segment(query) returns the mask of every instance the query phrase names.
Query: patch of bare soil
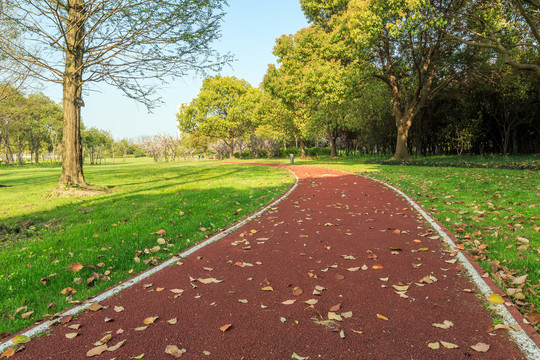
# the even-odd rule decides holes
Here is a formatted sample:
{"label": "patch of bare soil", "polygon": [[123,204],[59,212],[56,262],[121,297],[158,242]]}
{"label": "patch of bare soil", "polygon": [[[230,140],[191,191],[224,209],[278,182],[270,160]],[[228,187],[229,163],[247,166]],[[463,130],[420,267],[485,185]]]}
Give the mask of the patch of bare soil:
{"label": "patch of bare soil", "polygon": [[88,197],[93,196],[100,195],[113,192],[109,189],[105,189],[89,187],[87,188],[80,188],[71,187],[67,188],[56,188],[52,190],[50,196],[53,197]]}

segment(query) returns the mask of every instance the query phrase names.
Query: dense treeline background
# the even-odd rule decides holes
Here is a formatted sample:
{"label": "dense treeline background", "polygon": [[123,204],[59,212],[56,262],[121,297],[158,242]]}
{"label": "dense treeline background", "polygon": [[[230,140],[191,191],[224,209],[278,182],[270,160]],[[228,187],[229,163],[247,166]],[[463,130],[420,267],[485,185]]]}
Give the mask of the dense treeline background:
{"label": "dense treeline background", "polygon": [[219,156],[268,157],[296,152],[301,155],[358,155],[362,154],[393,155],[394,160],[408,160],[410,155],[473,154],[540,154],[540,64],[538,27],[540,19],[540,9],[537,1],[480,1],[300,0],[302,7],[311,25],[292,35],[285,35],[277,39],[274,51],[278,65],[270,65],[259,90],[235,77],[207,78],[198,97],[181,108],[177,116],[186,147]]}
{"label": "dense treeline background", "polygon": [[[61,162],[62,121],[63,111],[62,106],[56,103],[42,93],[25,95],[13,87],[0,102],[0,164],[11,165],[22,165],[27,163],[40,164],[57,164]],[[83,127],[81,134],[85,161],[90,164],[103,163],[106,158],[112,158],[121,157],[124,161],[127,156],[144,156],[145,152],[141,148],[137,141],[126,139],[115,141],[109,132],[95,128],[87,128]]]}
{"label": "dense treeline background", "polygon": [[[273,50],[277,63],[270,65],[258,89],[240,78],[215,76],[206,78],[199,94],[191,103],[182,105],[177,115],[180,136],[161,135],[133,140],[115,141],[108,132],[93,128],[82,130],[81,138],[84,160],[89,164],[102,163],[107,158],[148,155],[160,162],[201,155],[208,157],[266,157],[287,156],[291,153],[301,156],[354,156],[371,155],[409,161],[410,156],[482,154],[540,154],[540,8],[537,0],[460,1],[412,0],[300,0],[301,5],[310,25],[294,34],[284,35],[277,39]],[[6,81],[0,85],[0,161],[5,164],[61,162],[62,107],[41,94],[25,94],[15,86],[20,77],[3,77]],[[16,71],[2,66],[1,74],[21,74],[21,69]]]}

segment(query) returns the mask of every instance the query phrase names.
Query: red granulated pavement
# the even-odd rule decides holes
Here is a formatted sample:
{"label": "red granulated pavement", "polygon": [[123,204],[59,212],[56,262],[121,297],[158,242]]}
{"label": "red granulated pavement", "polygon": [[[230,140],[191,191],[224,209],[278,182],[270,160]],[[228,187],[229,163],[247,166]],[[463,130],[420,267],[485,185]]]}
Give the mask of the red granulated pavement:
{"label": "red granulated pavement", "polygon": [[[24,350],[15,354],[14,359],[87,359],[87,353],[104,335],[113,334],[108,346],[127,340],[118,350],[105,352],[91,359],[130,359],[145,353],[143,359],[175,359],[164,351],[170,344],[186,350],[181,359],[291,359],[292,355],[316,359],[525,359],[504,329],[487,334],[492,318],[475,293],[463,292],[475,287],[456,265],[444,262],[453,258],[406,201],[382,185],[367,179],[333,170],[303,166],[290,166],[300,179],[298,188],[279,205],[237,231],[181,260],[183,264],[171,266],[101,304],[107,308],[96,312],[85,311],[65,325],[54,326],[53,331],[26,344]],[[458,349],[430,349],[427,344],[442,341],[459,345]],[[342,316],[342,321],[327,321],[330,308],[341,303],[334,313]],[[490,344],[487,353],[478,352],[469,347],[478,343]],[[411,284],[402,298],[391,285]],[[145,330],[136,331],[148,317],[160,317]],[[450,320],[455,325],[445,330],[431,325]],[[223,282],[204,284],[193,279],[215,278]],[[324,287],[319,296],[313,294],[316,285]],[[311,298],[319,301],[313,307],[304,302]],[[78,332],[74,339],[66,339],[65,334]],[[226,332],[219,329],[225,324],[233,324]],[[124,311],[115,313],[114,306],[124,306]],[[176,298],[172,289],[185,290]],[[420,283],[427,276],[432,276],[431,283]],[[67,328],[80,323],[79,331]],[[303,294],[292,294],[297,286]],[[297,300],[291,305],[282,304],[289,300]],[[173,326],[166,321],[177,318]],[[262,291],[269,285],[274,291]]]}

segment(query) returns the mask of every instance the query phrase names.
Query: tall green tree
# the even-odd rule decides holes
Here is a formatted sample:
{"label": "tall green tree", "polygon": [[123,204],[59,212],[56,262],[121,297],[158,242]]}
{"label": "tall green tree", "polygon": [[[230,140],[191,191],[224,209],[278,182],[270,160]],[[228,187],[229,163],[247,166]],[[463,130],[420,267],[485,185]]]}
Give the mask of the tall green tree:
{"label": "tall green tree", "polygon": [[447,14],[448,21],[451,26],[445,29],[449,37],[474,48],[489,49],[496,52],[504,63],[517,69],[532,72],[540,76],[540,0],[472,0],[466,2],[464,6]]}
{"label": "tall green tree", "polygon": [[409,131],[415,118],[423,106],[439,91],[457,76],[462,67],[447,60],[457,47],[448,42],[444,30],[447,25],[442,18],[444,14],[460,5],[460,1],[451,1],[433,0],[429,1],[407,0],[352,0],[345,5],[342,1],[325,1],[317,7],[314,0],[302,0],[303,8],[308,10],[307,14],[313,22],[324,22],[327,27],[341,34],[346,38],[356,54],[373,76],[386,84],[392,96],[392,107],[397,130],[396,147],[393,160],[405,160],[409,158],[408,143]]}
{"label": "tall green tree", "polygon": [[234,152],[235,140],[253,129],[252,120],[256,106],[261,96],[259,91],[251,86],[247,81],[233,77],[222,77],[218,75],[214,77],[205,79],[198,97],[189,104],[183,104],[177,114],[177,118],[180,130],[185,133],[198,133],[203,136],[223,140],[229,148],[229,154],[232,159]]}
{"label": "tall green tree", "polygon": [[194,70],[218,69],[229,59],[218,56],[210,47],[211,42],[219,37],[219,27],[226,2],[218,0],[138,0],[4,0],[0,9],[0,17],[7,19],[23,34],[25,42],[12,41],[11,37],[1,36],[0,51],[13,60],[36,67],[32,74],[36,78],[63,84],[63,135],[62,144],[63,164],[60,186],[71,185],[87,187],[83,172],[83,158],[81,142],[81,113],[83,88],[91,82],[105,82],[121,89],[127,96],[143,103],[150,109],[158,103],[153,97],[156,87],[165,79],[182,76]]}

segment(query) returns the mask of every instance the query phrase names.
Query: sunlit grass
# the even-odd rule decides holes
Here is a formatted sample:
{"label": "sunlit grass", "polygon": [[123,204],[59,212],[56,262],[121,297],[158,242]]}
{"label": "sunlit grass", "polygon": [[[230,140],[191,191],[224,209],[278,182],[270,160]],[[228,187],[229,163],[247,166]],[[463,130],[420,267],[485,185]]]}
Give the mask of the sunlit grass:
{"label": "sunlit grass", "polygon": [[[244,166],[212,162],[176,163],[154,163],[146,159],[138,159],[123,163],[84,167],[89,183],[110,188],[111,193],[83,198],[64,198],[50,197],[51,189],[56,187],[60,172],[60,168],[0,168],[0,184],[13,185],[0,190],[0,331],[15,332],[31,324],[46,314],[53,314],[70,306],[69,298],[59,293],[65,288],[72,287],[77,291],[73,296],[73,301],[82,301],[200,241],[264,205],[283,192],[291,185],[293,180],[289,173],[277,168]],[[78,274],[66,269],[72,262],[86,265]],[[106,278],[87,283],[94,272]],[[35,311],[29,319],[21,319],[21,313]],[[160,245],[157,252],[137,253]],[[151,234],[161,229],[167,233],[163,236]],[[166,245],[156,243],[161,236],[166,240]],[[16,314],[17,308],[28,307]],[[133,261],[137,255],[141,262]]]}

